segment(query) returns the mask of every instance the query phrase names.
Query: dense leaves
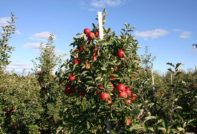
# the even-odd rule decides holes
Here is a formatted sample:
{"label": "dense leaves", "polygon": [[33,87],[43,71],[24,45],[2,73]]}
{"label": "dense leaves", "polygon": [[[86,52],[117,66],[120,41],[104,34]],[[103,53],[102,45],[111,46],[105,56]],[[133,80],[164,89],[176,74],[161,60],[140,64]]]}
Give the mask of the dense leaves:
{"label": "dense leaves", "polygon": [[5,74],[1,72],[0,75],[0,127],[1,133],[15,133],[30,132],[32,131],[36,132],[38,127],[38,123],[37,120],[41,118],[41,114],[43,110],[43,109],[40,102],[39,91],[39,86],[34,76],[30,75],[24,77],[16,74],[8,75],[10,74]]}
{"label": "dense leaves", "polygon": [[[9,133],[36,134],[47,134],[51,133],[62,134],[70,134],[81,133],[85,134],[94,133],[137,133],[162,133],[166,134],[175,133],[183,133],[192,132],[197,133],[197,70],[185,72],[180,69],[181,63],[174,64],[172,63],[167,63],[170,67],[164,76],[152,71],[154,57],[153,59],[147,51],[141,58],[137,55],[138,43],[132,35],[132,27],[127,23],[121,31],[119,36],[109,28],[104,28],[104,39],[99,39],[98,25],[93,24],[93,28],[87,28],[83,29],[74,37],[70,54],[70,58],[62,64],[58,71],[54,74],[53,72],[58,63],[59,59],[55,54],[55,48],[53,45],[53,35],[49,37],[48,42],[41,47],[41,53],[35,62],[34,74],[20,75],[6,72],[0,68],[0,133],[5,134]],[[3,52],[8,54],[0,62],[3,69],[9,62],[9,52],[7,51],[1,51],[1,57]],[[9,23],[12,28],[9,29],[2,34],[13,33],[14,29],[13,23]],[[7,42],[11,34],[6,37]],[[106,12],[103,17],[105,19]],[[153,83],[153,75],[155,80]]]}
{"label": "dense leaves", "polygon": [[[61,83],[65,85],[64,91],[67,96],[74,99],[72,106],[68,110],[73,112],[64,111],[69,119],[65,118],[65,120],[70,120],[73,115],[75,115],[71,121],[71,125],[64,127],[69,127],[76,132],[79,130],[78,134],[87,132],[90,133],[100,132],[102,133],[114,131],[119,133],[124,131],[131,126],[125,124],[126,117],[130,119],[130,120],[135,119],[135,116],[138,111],[133,104],[137,98],[135,84],[138,78],[137,78],[139,66],[139,58],[136,53],[137,48],[138,46],[137,42],[131,34],[132,29],[129,24],[125,24],[125,28],[122,29],[120,36],[116,35],[110,28],[104,28],[104,37],[102,40],[95,36],[95,32],[98,32],[98,26],[93,23],[93,29],[85,28],[80,34],[79,32],[75,38],[74,36],[74,42],[70,44],[74,47],[71,51],[71,56],[68,62],[65,65],[61,66],[67,69],[62,75],[61,79]],[[83,113],[80,109],[76,109],[76,107],[81,107],[82,105]],[[95,117],[95,119],[90,119],[91,117]],[[82,124],[87,124],[83,127]],[[73,131],[70,132],[74,133]]]}
{"label": "dense leaves", "polygon": [[13,51],[13,47],[9,45],[9,42],[8,42],[11,37],[11,35],[15,33],[16,28],[15,27],[15,21],[16,19],[14,15],[12,13],[11,16],[11,20],[7,22],[8,24],[4,26],[2,26],[2,32],[0,34],[1,34],[0,39],[0,70],[6,69],[5,68],[10,62],[9,60],[11,52]]}

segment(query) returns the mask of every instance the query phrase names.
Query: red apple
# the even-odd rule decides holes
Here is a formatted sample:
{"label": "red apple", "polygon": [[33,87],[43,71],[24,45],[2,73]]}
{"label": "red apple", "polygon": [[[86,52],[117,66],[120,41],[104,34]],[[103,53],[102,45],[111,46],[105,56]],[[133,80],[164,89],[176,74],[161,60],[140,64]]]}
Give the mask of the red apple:
{"label": "red apple", "polygon": [[104,89],[104,86],[101,84],[99,84],[98,87],[100,89]]}
{"label": "red apple", "polygon": [[93,57],[93,61],[96,61],[97,60],[97,56],[94,55]]}
{"label": "red apple", "polygon": [[82,97],[86,96],[85,95],[85,92],[82,92],[82,91],[78,94]]}
{"label": "red apple", "polygon": [[126,85],[121,83],[119,83],[116,87],[117,91],[120,93],[121,92],[125,92],[126,88]]}
{"label": "red apple", "polygon": [[132,94],[132,92],[130,88],[128,87],[126,87],[126,90],[125,90],[128,96],[131,96]]}
{"label": "red apple", "polygon": [[84,31],[84,32],[86,35],[90,33],[90,29],[89,28],[85,28]]}
{"label": "red apple", "polygon": [[75,79],[75,76],[72,72],[69,76],[69,80],[72,81],[76,80]]}
{"label": "red apple", "polygon": [[127,98],[127,94],[124,90],[124,92],[120,92],[119,95],[119,97],[123,98]]}
{"label": "red apple", "polygon": [[74,59],[73,62],[76,66],[77,65],[80,63],[80,60],[78,59]]}
{"label": "red apple", "polygon": [[132,94],[131,96],[131,100],[134,101],[137,99],[137,95],[136,94]]}
{"label": "red apple", "polygon": [[98,39],[99,36],[99,32],[97,31],[95,31],[95,35]]}
{"label": "red apple", "polygon": [[102,92],[100,95],[100,99],[103,101],[108,101],[110,99],[110,95],[106,92]]}
{"label": "red apple", "polygon": [[97,88],[96,93],[97,94],[101,93],[100,92]]}
{"label": "red apple", "polygon": [[95,39],[95,34],[93,32],[89,32],[87,35],[88,39],[91,40]]}
{"label": "red apple", "polygon": [[69,94],[72,93],[71,86],[70,85],[66,85],[65,88],[64,92],[65,94]]}
{"label": "red apple", "polygon": [[132,101],[131,99],[127,99],[123,101],[128,105],[129,105],[133,102]]}
{"label": "red apple", "polygon": [[119,58],[123,58],[125,55],[124,51],[122,49],[118,49],[117,56]]}
{"label": "red apple", "polygon": [[79,48],[79,52],[82,52],[84,50],[84,46],[82,44]]}
{"label": "red apple", "polygon": [[111,75],[110,78],[111,81],[115,80],[117,78],[113,75]]}
{"label": "red apple", "polygon": [[126,118],[125,121],[125,125],[127,126],[132,125],[132,120],[130,118]]}

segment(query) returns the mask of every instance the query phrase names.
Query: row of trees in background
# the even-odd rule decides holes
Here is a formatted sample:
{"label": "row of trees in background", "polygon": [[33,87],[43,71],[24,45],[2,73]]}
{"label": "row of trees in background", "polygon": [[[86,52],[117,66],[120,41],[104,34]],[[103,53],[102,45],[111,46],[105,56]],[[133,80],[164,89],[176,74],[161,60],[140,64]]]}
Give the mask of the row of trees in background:
{"label": "row of trees in background", "polygon": [[93,28],[87,28],[83,30],[76,36],[71,44],[73,48],[70,52],[70,59],[63,62],[54,76],[53,70],[58,64],[61,59],[55,55],[55,48],[53,44],[53,35],[50,36],[47,43],[41,49],[40,55],[34,62],[35,65],[34,72],[26,76],[22,76],[15,74],[7,74],[4,70],[9,63],[9,59],[12,48],[8,43],[9,38],[15,30],[15,18],[13,15],[11,21],[8,26],[3,27],[2,35],[0,39],[1,43],[0,48],[0,65],[1,69],[0,74],[0,133],[48,134],[49,133],[65,134],[70,133],[136,133],[177,133],[196,132],[197,122],[197,70],[190,72],[186,72],[179,70],[180,63],[176,64],[168,63],[170,67],[168,72],[162,76],[154,72],[154,84],[152,84],[152,68],[154,57],[146,50],[145,54],[140,57],[137,53],[138,43],[131,34],[133,30],[128,23],[121,31],[121,35],[118,35],[109,28],[104,28],[104,40],[98,39],[98,25],[93,24]]}
{"label": "row of trees in background", "polygon": [[11,21],[8,21],[8,25],[4,26],[2,26],[2,31],[0,41],[0,70],[2,71],[10,62],[9,60],[11,52],[12,52],[14,48],[8,44],[10,42],[8,42],[11,37],[11,35],[15,33],[16,30],[15,23],[16,18],[15,17],[12,13],[11,15]]}

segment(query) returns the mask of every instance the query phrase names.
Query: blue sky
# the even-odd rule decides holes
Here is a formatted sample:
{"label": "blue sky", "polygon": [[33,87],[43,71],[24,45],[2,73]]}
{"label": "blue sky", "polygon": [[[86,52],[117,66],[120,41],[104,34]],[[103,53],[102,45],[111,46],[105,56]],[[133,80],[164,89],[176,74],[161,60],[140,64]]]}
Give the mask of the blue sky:
{"label": "blue sky", "polygon": [[148,46],[150,51],[156,58],[154,62],[154,69],[160,72],[164,72],[168,67],[165,62],[171,62],[175,63],[180,62],[184,63],[183,68],[186,70],[193,68],[197,65],[197,49],[192,48],[192,44],[197,42],[197,17],[196,10],[197,0],[0,0],[0,25],[3,26],[10,15],[11,11],[17,16],[17,32],[10,41],[10,45],[14,46],[15,50],[12,55],[11,59],[12,63],[8,66],[8,70],[14,69],[20,72],[22,68],[29,69],[32,67],[32,60],[39,55],[39,51],[38,47],[41,42],[46,42],[49,33],[53,33],[56,37],[55,44],[58,54],[68,53],[71,48],[69,45],[72,41],[73,37],[79,32],[82,32],[85,27],[92,27],[92,22],[97,23],[95,19],[97,12],[102,10],[105,7],[108,13],[106,27],[111,27],[118,35],[124,23],[129,23],[136,28],[133,33],[141,47],[138,52],[140,55],[144,53],[144,47]]}

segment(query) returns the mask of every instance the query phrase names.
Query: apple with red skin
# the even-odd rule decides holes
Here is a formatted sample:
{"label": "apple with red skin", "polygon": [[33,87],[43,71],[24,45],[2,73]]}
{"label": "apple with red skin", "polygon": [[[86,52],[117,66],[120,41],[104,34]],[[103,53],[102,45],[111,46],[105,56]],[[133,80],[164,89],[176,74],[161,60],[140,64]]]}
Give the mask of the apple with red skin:
{"label": "apple with red skin", "polygon": [[68,94],[72,93],[72,90],[70,85],[66,85],[65,88],[64,92],[66,93],[64,94]]}
{"label": "apple with red skin", "polygon": [[119,58],[124,58],[125,54],[123,50],[124,49],[118,49],[117,56]]}
{"label": "apple with red skin", "polygon": [[126,88],[126,85],[121,83],[119,83],[116,87],[117,91],[120,93],[121,92],[125,92]]}
{"label": "apple with red skin", "polygon": [[103,84],[99,84],[98,87],[100,89],[104,89],[104,88]]}
{"label": "apple with red skin", "polygon": [[111,75],[110,78],[111,81],[115,80],[117,78],[113,75]]}
{"label": "apple with red skin", "polygon": [[127,98],[128,96],[126,92],[124,91],[122,92],[120,92],[119,95],[120,98]]}
{"label": "apple with red skin", "polygon": [[87,34],[88,40],[92,40],[95,39],[95,34],[92,32],[90,32]]}
{"label": "apple with red skin", "polygon": [[100,95],[100,99],[103,101],[107,101],[110,100],[110,95],[106,92],[102,92]]}
{"label": "apple with red skin", "polygon": [[95,91],[97,95],[98,93],[99,95],[100,91],[98,89]]}
{"label": "apple with red skin", "polygon": [[70,73],[69,78],[70,81],[74,81],[75,79],[75,75],[72,73]]}
{"label": "apple with red skin", "polygon": [[73,63],[76,65],[80,64],[80,60],[79,59],[75,59],[74,58]]}
{"label": "apple with red skin", "polygon": [[97,57],[95,56],[93,56],[93,61],[96,61],[97,59]]}
{"label": "apple with red skin", "polygon": [[130,118],[126,118],[125,121],[125,125],[127,126],[132,125],[132,120]]}
{"label": "apple with red skin", "polygon": [[96,61],[97,59],[97,55],[95,51],[93,54],[93,61]]}
{"label": "apple with red skin", "polygon": [[82,44],[79,48],[79,52],[85,51],[84,50],[84,46]]}
{"label": "apple with red skin", "polygon": [[128,87],[126,87],[125,91],[129,97],[130,96],[132,95],[132,92],[130,88]]}
{"label": "apple with red skin", "polygon": [[85,95],[85,93],[84,92],[80,92],[79,96],[80,95],[82,97],[86,96]]}
{"label": "apple with red skin", "polygon": [[95,35],[98,39],[99,35],[99,31],[95,31]]}
{"label": "apple with red skin", "polygon": [[125,104],[129,105],[133,102],[132,101],[131,99],[126,99],[125,101],[124,99]]}
{"label": "apple with red skin", "polygon": [[89,28],[85,28],[84,31],[84,32],[86,35],[90,33],[90,29]]}
{"label": "apple with red skin", "polygon": [[136,94],[132,94],[131,96],[131,100],[134,101],[137,99],[137,95]]}

